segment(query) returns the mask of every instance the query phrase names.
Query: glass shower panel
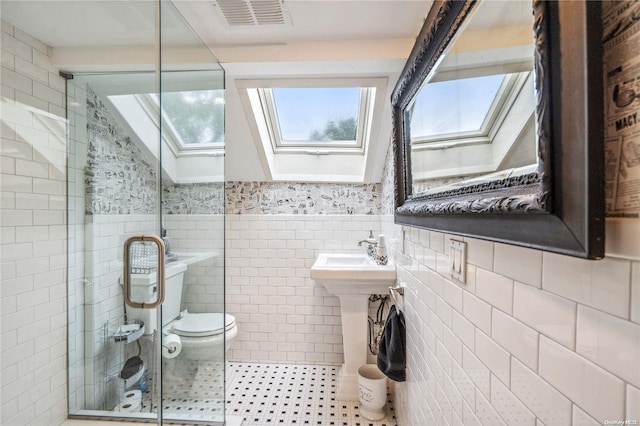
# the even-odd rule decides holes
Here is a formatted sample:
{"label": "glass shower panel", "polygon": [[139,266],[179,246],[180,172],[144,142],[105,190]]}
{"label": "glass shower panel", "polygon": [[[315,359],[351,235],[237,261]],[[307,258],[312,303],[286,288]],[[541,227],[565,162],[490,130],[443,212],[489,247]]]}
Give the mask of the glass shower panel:
{"label": "glass shower panel", "polygon": [[[67,82],[69,131],[68,194],[69,228],[69,413],[73,415],[156,419],[160,397],[157,377],[161,370],[158,365],[155,346],[160,337],[156,326],[157,310],[134,310],[125,305],[123,289],[123,246],[126,239],[134,235],[158,235],[160,228],[160,131],[150,118],[147,122],[137,119],[144,113],[140,98],[154,93],[156,85],[155,72],[97,75],[77,75]],[[141,302],[157,285],[156,246],[142,243],[131,249],[131,294]]]}
{"label": "glass shower panel", "polygon": [[180,355],[168,354],[163,359],[163,406],[165,418],[176,420],[224,422],[224,365],[225,343],[224,276],[224,109],[225,102],[224,72],[209,50],[182,20],[181,16],[171,2],[162,0],[162,20],[161,93],[157,100],[161,111],[161,129],[163,145],[162,224],[169,248],[168,259],[187,265],[183,277],[182,291],[172,295],[168,292],[162,311],[163,322],[170,324],[163,336],[165,346],[179,340],[181,347]]}

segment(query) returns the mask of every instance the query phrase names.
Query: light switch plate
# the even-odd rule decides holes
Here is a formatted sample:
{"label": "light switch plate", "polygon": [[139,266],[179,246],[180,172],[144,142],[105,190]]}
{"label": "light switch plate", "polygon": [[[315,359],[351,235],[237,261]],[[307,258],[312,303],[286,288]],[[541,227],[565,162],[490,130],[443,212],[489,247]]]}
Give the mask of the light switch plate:
{"label": "light switch plate", "polygon": [[466,243],[462,241],[450,240],[449,255],[449,273],[452,278],[462,283],[466,283]]}

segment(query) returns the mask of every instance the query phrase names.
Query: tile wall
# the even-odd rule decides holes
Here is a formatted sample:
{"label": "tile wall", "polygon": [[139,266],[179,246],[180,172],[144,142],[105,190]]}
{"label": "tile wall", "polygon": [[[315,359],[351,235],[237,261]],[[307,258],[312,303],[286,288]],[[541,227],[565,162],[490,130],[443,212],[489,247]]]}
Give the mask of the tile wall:
{"label": "tile wall", "polygon": [[1,241],[2,275],[1,298],[1,352],[2,400],[0,423],[10,425],[37,424],[61,424],[66,417],[67,402],[66,269],[66,150],[64,81],[50,64],[50,48],[4,21],[1,25],[2,90],[1,108],[2,112],[1,133],[2,158],[0,187],[2,192]]}
{"label": "tile wall", "polygon": [[235,361],[340,364],[343,358],[341,321],[339,299],[329,294],[323,286],[310,278],[310,269],[319,252],[363,252],[365,248],[357,246],[357,242],[367,237],[371,229],[377,236],[380,228],[380,215],[343,215],[227,214],[226,219],[226,310],[237,318],[239,333],[228,354],[229,359]]}
{"label": "tile wall", "polygon": [[[167,230],[167,234],[170,240],[171,250],[176,253],[183,254],[197,255],[203,259],[189,265],[184,275],[182,305],[181,309],[186,309],[190,312],[224,312],[224,225],[225,217],[220,214],[168,214],[163,217],[163,225]],[[221,210],[222,206],[216,204],[216,208]]]}
{"label": "tile wall", "polygon": [[467,242],[468,263],[466,284],[457,283],[447,276],[447,242],[454,236],[393,224],[391,167],[388,160],[383,185],[383,211],[381,228],[393,245],[391,256],[398,266],[399,278],[407,287],[403,303],[407,327],[408,381],[397,386],[396,408],[400,425],[553,425],[596,426],[609,421],[640,420],[640,263],[611,257],[598,261],[588,261],[545,252],[468,238],[456,237]]}

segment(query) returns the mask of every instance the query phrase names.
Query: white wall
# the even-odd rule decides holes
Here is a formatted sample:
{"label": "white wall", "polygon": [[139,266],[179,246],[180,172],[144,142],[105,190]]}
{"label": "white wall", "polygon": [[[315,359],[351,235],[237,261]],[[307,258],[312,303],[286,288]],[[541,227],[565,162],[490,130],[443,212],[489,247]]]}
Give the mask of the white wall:
{"label": "white wall", "polygon": [[2,106],[2,180],[0,184],[2,192],[2,239],[1,243],[2,273],[1,295],[2,299],[1,349],[2,405],[0,423],[10,425],[45,425],[60,424],[66,417],[67,404],[66,267],[66,202],[64,81],[49,63],[50,48],[11,25],[2,21]]}

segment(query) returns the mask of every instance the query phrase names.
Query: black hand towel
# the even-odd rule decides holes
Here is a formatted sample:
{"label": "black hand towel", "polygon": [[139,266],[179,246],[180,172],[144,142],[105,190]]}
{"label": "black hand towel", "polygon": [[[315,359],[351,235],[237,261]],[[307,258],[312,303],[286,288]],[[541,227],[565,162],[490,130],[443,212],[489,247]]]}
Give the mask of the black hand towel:
{"label": "black hand towel", "polygon": [[403,314],[397,311],[394,304],[391,308],[385,324],[379,344],[379,349],[377,357],[377,366],[386,376],[395,381],[401,382],[406,380],[406,374],[405,367],[406,363],[405,348],[405,324]]}

